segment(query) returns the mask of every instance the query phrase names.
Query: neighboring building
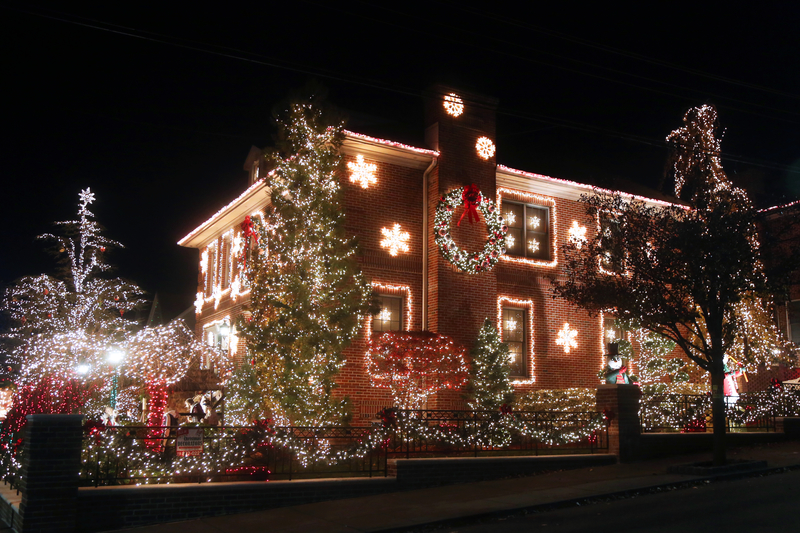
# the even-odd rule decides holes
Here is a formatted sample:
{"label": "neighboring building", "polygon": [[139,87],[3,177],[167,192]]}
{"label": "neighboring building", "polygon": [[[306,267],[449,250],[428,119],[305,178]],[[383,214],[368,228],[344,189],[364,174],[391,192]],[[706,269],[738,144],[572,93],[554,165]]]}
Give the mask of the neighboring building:
{"label": "neighboring building", "polygon": [[[358,236],[362,254],[359,261],[363,272],[382,299],[381,312],[365,320],[363,332],[346,351],[347,362],[338,381],[341,392],[352,397],[356,418],[370,418],[390,401],[387,391],[371,388],[363,359],[369,334],[391,330],[428,330],[448,335],[470,349],[485,318],[493,319],[513,351],[512,377],[519,392],[532,388],[560,388],[597,385],[597,372],[606,365],[603,356],[609,322],[551,297],[551,280],[564,277],[560,248],[566,241],[593,237],[599,224],[587,224],[584,206],[578,202],[581,195],[595,191],[592,186],[499,166],[494,155],[496,101],[439,87],[445,98],[426,102],[426,140],[429,148],[423,149],[348,132],[342,149],[349,168],[341,179],[348,232]],[[246,216],[261,210],[270,202],[257,149],[248,158],[252,182],[247,190],[180,241],[179,245],[200,249],[201,257],[196,306],[198,335],[242,358],[244,351],[230,325],[247,300],[247,285],[236,257],[242,256],[241,224]],[[438,202],[445,193],[473,184],[494,201],[510,228],[506,238],[507,252],[491,270],[470,274],[458,270],[440,251],[434,239],[434,221]],[[487,242],[487,225],[482,217],[472,225],[465,216],[460,225],[451,224],[452,238],[464,249],[479,252]],[[452,407],[462,401],[457,390],[439,394],[430,407]],[[464,212],[462,206],[451,215],[456,222]],[[405,242],[391,239],[408,233]],[[665,201],[639,198],[655,205]],[[407,244],[407,251],[389,244]]]}

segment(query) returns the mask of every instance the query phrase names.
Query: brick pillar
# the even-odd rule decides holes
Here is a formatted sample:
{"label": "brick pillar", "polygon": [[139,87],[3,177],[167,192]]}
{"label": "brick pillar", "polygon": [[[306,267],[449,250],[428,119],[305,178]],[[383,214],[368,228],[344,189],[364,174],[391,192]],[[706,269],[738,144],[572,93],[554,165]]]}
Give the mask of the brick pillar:
{"label": "brick pillar", "polygon": [[41,414],[28,416],[24,439],[20,489],[21,501],[19,508],[24,532],[73,532],[76,528],[76,509],[82,442],[82,415],[60,415]]}
{"label": "brick pillar", "polygon": [[[486,318],[497,320],[497,297],[496,266],[492,271],[475,274],[461,272],[442,257],[433,236],[436,207],[441,196],[451,191],[475,183],[485,197],[496,200],[496,155],[483,160],[478,154],[476,144],[480,137],[486,137],[495,142],[495,114],[498,101],[495,99],[449,87],[438,85],[429,89],[425,107],[426,135],[429,147],[437,149],[440,153],[438,165],[429,177],[428,184],[428,330],[450,336],[458,343],[469,350],[473,345]],[[487,228],[483,218],[471,225],[465,217],[460,226],[456,225],[465,209],[461,206],[452,214],[451,235],[460,248],[469,252],[477,252],[483,248],[487,239]],[[455,93],[462,99],[464,106],[463,114],[457,117],[450,116],[443,107],[444,95]],[[450,391],[437,394],[436,406],[448,409],[462,399],[460,391]]]}
{"label": "brick pillar", "polygon": [[604,411],[609,415],[610,423],[608,435],[609,441],[609,453],[617,455],[620,462],[629,462],[635,459],[638,453],[639,441],[641,430],[639,415],[639,402],[641,395],[641,390],[637,385],[613,384],[602,384],[598,386],[596,394],[597,410]]}

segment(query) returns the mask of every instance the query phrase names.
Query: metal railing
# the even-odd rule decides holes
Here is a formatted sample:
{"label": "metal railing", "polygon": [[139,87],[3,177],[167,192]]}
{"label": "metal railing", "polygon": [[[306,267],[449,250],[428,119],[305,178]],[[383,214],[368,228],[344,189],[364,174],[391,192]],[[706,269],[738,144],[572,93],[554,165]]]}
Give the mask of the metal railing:
{"label": "metal railing", "polygon": [[[687,433],[713,431],[711,395],[663,394],[642,396],[640,403],[640,421],[644,432],[678,432]],[[726,428],[727,432],[776,431],[776,416],[792,416],[800,412],[800,395],[777,390],[768,390],[759,392],[741,393],[738,398],[730,397],[725,398],[726,416]]]}
{"label": "metal railing", "polygon": [[203,427],[202,454],[182,456],[177,439],[177,427],[122,426],[107,428],[97,426],[87,427],[80,478],[84,486],[159,483],[197,483],[227,481],[292,479],[314,477],[387,476],[390,458],[420,456],[494,455],[573,453],[594,453],[608,448],[607,427],[599,413],[516,412],[505,413],[483,411],[425,410],[404,411],[389,409],[384,411],[384,422],[370,427],[274,427],[264,424],[245,427]]}

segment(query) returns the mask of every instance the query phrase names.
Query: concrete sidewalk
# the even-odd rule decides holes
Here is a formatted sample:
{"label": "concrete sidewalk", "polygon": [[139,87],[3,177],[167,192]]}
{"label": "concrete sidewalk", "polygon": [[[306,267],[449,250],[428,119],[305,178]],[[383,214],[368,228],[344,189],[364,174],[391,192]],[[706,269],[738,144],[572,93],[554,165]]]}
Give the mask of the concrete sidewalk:
{"label": "concrete sidewalk", "polygon": [[478,520],[525,510],[542,509],[579,503],[583,501],[629,493],[690,485],[727,476],[754,475],[787,468],[800,468],[800,441],[785,442],[729,449],[729,458],[733,460],[755,460],[767,462],[767,467],[746,474],[684,475],[667,473],[669,466],[707,460],[710,454],[683,455],[662,459],[550,473],[537,476],[454,485],[350,499],[323,502],[235,515],[222,516],[119,530],[131,533],[173,533],[177,531],[190,531],[194,533],[307,532],[323,533],[348,532],[405,531],[429,525]]}

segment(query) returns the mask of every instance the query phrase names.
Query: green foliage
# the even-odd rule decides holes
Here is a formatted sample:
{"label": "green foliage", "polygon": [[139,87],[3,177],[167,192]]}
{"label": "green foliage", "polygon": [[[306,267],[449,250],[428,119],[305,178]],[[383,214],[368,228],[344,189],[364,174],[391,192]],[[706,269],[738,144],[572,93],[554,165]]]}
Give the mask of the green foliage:
{"label": "green foliage", "polygon": [[267,418],[267,413],[259,386],[259,381],[254,368],[248,363],[243,363],[236,368],[229,379],[227,386],[225,404],[225,421],[227,425],[249,425],[255,420]]}
{"label": "green foliage", "polygon": [[689,381],[689,375],[686,369],[687,361],[677,357],[669,358],[677,344],[667,337],[640,327],[639,323],[635,320],[615,320],[615,327],[621,331],[626,332],[638,343],[639,349],[637,354],[632,343],[627,340],[617,340],[620,355],[634,364],[638,372],[637,378],[644,384],[656,383],[668,378],[674,383]]}
{"label": "green foliage", "polygon": [[292,103],[275,118],[279,129],[277,148],[268,158],[274,169],[266,178],[271,190],[271,205],[263,219],[256,217],[254,224],[259,234],[259,251],[250,263],[248,275],[251,287],[249,320],[240,321],[259,380],[259,387],[276,422],[315,426],[336,423],[346,414],[346,401],[334,397],[335,377],[344,363],[343,350],[355,335],[370,304],[371,288],[361,274],[356,258],[357,246],[345,233],[343,208],[338,176],[343,161],[339,151],[343,137],[341,123],[330,124],[318,98],[313,95]]}
{"label": "green foliage", "polygon": [[497,328],[493,326],[490,320],[486,319],[479,333],[477,341],[471,352],[472,359],[469,371],[469,380],[466,389],[466,396],[471,410],[497,410],[504,404],[510,404],[513,400],[514,393],[510,382],[509,349],[507,345],[501,341]]}

